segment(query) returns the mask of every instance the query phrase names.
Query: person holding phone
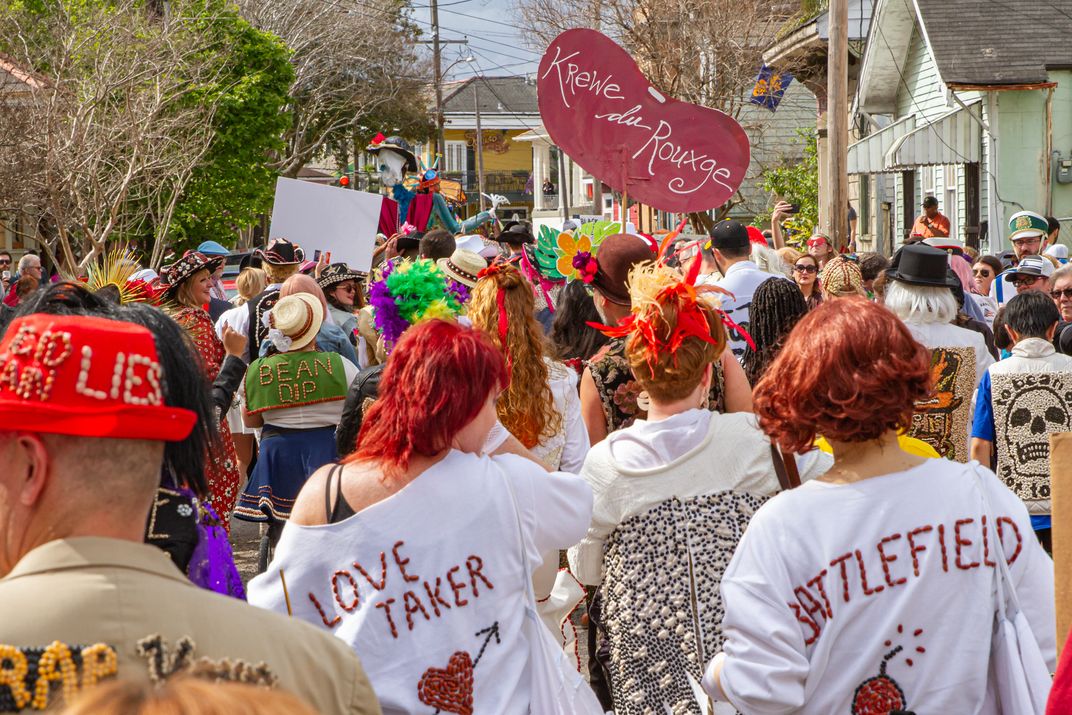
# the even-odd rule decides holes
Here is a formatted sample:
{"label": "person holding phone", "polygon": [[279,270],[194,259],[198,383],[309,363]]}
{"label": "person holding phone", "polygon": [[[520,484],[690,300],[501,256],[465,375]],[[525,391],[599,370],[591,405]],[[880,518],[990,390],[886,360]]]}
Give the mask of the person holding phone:
{"label": "person holding phone", "polygon": [[775,206],[771,216],[771,227],[773,243],[773,248],[777,250],[785,247],[785,237],[782,225],[790,216],[799,212],[800,206],[786,201],[779,201]]}

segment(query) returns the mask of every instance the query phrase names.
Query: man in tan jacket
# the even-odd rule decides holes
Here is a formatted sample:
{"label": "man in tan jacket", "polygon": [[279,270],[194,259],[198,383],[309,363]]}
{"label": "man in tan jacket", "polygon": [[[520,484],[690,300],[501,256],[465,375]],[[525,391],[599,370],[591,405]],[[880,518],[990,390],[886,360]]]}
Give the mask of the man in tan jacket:
{"label": "man in tan jacket", "polygon": [[199,380],[198,375],[162,375],[153,335],[141,326],[100,317],[35,314],[15,320],[0,347],[0,712],[60,708],[82,690],[112,678],[160,682],[177,673],[275,686],[296,693],[322,713],[379,714],[380,708],[357,657],[344,643],[307,625],[192,586],[164,552],[141,541],[159,480],[165,441],[184,440],[194,426],[194,412],[165,405],[161,384],[164,380]]}

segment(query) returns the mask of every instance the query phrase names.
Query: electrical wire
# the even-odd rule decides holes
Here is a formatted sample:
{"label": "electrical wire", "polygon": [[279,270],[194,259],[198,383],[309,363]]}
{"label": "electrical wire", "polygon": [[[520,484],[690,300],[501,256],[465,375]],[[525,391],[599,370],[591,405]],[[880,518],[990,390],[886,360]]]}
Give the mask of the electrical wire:
{"label": "electrical wire", "polygon": [[[922,117],[924,114],[909,86],[901,68],[898,63],[894,62],[894,67],[898,75],[900,82],[917,114]],[[934,127],[935,121],[925,125],[939,141],[957,157],[963,160],[963,163],[973,163],[955,148],[947,143],[941,135]],[[1019,203],[1006,200],[1002,198],[997,190],[998,181],[988,162],[985,167],[985,171],[994,181],[996,198],[1003,203],[1018,206],[1023,209]],[[893,50],[876,18],[872,14],[872,22],[879,36],[890,55],[894,56]],[[915,17],[914,11],[909,5],[907,0],[903,0],[906,8],[913,17]],[[981,169],[984,163],[979,162]]]}

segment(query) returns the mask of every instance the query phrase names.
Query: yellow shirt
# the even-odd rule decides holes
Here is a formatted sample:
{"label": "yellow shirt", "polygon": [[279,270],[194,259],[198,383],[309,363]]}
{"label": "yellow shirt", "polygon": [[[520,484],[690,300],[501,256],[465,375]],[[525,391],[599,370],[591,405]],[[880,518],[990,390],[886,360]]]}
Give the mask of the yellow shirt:
{"label": "yellow shirt", "polygon": [[[901,434],[898,438],[898,445],[901,450],[911,455],[929,458],[942,458],[936,450],[924,441]],[[817,437],[815,441],[815,446],[822,451],[832,455],[832,449],[827,441],[822,437]]]}

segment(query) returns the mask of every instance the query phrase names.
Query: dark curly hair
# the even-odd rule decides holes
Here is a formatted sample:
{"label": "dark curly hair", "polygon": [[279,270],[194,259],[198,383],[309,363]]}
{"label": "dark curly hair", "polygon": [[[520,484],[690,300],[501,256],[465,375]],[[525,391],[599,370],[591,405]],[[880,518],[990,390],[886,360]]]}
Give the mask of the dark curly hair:
{"label": "dark curly hair", "polygon": [[741,361],[750,385],[756,385],[780,350],[785,340],[793,328],[808,311],[808,304],[798,286],[788,279],[773,277],[758,286],[754,294],[750,308],[749,332],[756,346],[754,350],[751,346],[747,346]]}
{"label": "dark curly hair", "polygon": [[821,304],[801,320],[755,390],[754,407],[762,430],[785,451],[799,453],[810,450],[817,435],[841,442],[863,442],[874,440],[890,430],[909,427],[915,403],[931,393],[930,352],[915,340],[904,324],[892,312],[861,297],[848,297]]}

